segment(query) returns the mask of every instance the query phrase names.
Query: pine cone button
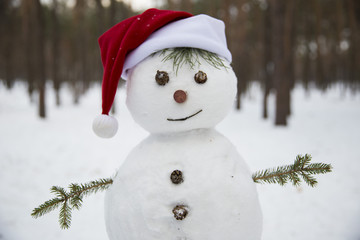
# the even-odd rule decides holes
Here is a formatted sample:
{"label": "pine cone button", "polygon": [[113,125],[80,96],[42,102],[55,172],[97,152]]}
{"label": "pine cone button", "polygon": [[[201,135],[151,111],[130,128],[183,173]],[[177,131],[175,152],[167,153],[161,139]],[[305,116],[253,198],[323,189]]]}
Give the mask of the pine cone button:
{"label": "pine cone button", "polygon": [[174,215],[174,218],[177,220],[181,220],[185,219],[188,213],[187,207],[183,205],[177,205],[172,211]]}
{"label": "pine cone button", "polygon": [[174,170],[171,174],[170,178],[172,182],[172,183],[177,184],[179,184],[183,182],[184,181],[182,172],[179,170]]}

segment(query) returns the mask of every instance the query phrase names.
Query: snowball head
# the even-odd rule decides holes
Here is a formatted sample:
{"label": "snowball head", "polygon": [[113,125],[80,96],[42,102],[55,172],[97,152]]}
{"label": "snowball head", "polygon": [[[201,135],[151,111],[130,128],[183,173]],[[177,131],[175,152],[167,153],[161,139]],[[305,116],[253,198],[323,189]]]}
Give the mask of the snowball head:
{"label": "snowball head", "polygon": [[101,114],[94,119],[92,127],[93,127],[93,130],[97,136],[104,138],[109,138],[113,137],[116,133],[118,128],[118,124],[117,120],[114,117],[103,114]]}
{"label": "snowball head", "polygon": [[[225,117],[233,105],[236,93],[236,77],[229,63],[223,58],[224,67],[215,67],[199,56],[195,60],[194,67],[187,63],[181,64],[178,69],[171,60],[164,61],[164,55],[158,53],[148,57],[130,70],[127,85],[127,106],[135,121],[145,129],[151,133],[165,133],[178,132],[201,128],[212,128]],[[205,82],[194,80],[197,73],[205,73],[207,78]],[[159,73],[162,78],[164,74],[168,77],[167,81],[157,81],[155,76]]]}

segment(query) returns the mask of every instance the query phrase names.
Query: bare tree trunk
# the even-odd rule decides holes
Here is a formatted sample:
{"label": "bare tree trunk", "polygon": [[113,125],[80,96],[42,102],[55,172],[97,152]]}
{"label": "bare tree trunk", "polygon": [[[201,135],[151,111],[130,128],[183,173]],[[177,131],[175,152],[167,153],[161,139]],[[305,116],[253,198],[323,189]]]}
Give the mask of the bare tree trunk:
{"label": "bare tree trunk", "polygon": [[[241,94],[245,91],[248,78],[247,68],[248,60],[246,49],[247,29],[246,31],[247,17],[247,13],[241,10],[242,6],[246,1],[242,0],[238,0],[236,6],[238,10],[238,13],[234,22],[234,23],[227,27],[233,28],[233,32],[230,32],[230,37],[232,43],[231,45],[231,49],[233,56],[233,67],[238,79],[237,84],[237,92],[236,105],[236,109],[241,109]],[[228,10],[230,6],[227,6]]]}
{"label": "bare tree trunk", "polygon": [[321,6],[319,1],[313,1],[316,17],[316,42],[317,44],[316,73],[317,82],[321,88],[325,88],[328,84],[327,83],[324,75],[323,58],[321,50],[322,45],[320,39],[321,33],[322,11]]}
{"label": "bare tree trunk", "polygon": [[34,43],[33,39],[32,30],[34,23],[33,10],[32,1],[22,1],[21,9],[23,18],[22,17],[23,23],[22,22],[23,30],[23,44],[25,47],[25,54],[26,62],[25,60],[26,70],[26,79],[28,83],[28,93],[31,101],[33,100],[32,96],[35,88],[34,62],[32,58],[33,56],[33,47],[32,47]]}
{"label": "bare tree trunk", "polygon": [[111,0],[110,3],[111,3],[110,6],[110,26],[114,26],[112,25],[116,24],[116,2],[115,0]]}
{"label": "bare tree trunk", "polygon": [[6,46],[6,42],[4,36],[6,32],[6,25],[3,23],[7,22],[7,19],[8,17],[6,13],[8,6],[7,1],[0,1],[0,33],[2,37],[0,37],[0,79],[2,78],[3,72],[6,70],[2,68],[5,64],[6,59],[5,58],[4,54]]}
{"label": "bare tree trunk", "polygon": [[[215,0],[207,0],[205,5],[206,9],[205,12],[209,14],[209,15],[214,17],[218,17],[217,15],[219,8],[218,4],[217,6],[217,1]],[[243,0],[239,0],[241,1]]]}
{"label": "bare tree trunk", "polygon": [[193,9],[193,5],[191,0],[182,0],[181,3],[181,7],[183,11],[189,12],[191,13]]}
{"label": "bare tree trunk", "polygon": [[41,118],[46,118],[45,99],[45,83],[46,79],[45,70],[45,57],[44,46],[45,42],[44,37],[44,27],[43,10],[41,5],[40,0],[30,0],[22,2],[23,19],[24,35],[24,43],[26,51],[26,60],[27,78],[29,85],[28,90],[31,98],[35,85],[39,93],[38,109],[38,113]]}
{"label": "bare tree trunk", "polygon": [[[230,11],[231,0],[223,0],[222,2],[222,6],[221,6],[224,13],[223,19],[222,19],[225,25],[225,30],[227,38],[228,39],[232,39],[231,30],[232,29],[230,19]],[[233,42],[228,40],[228,48],[231,49],[232,49],[231,42]]]}
{"label": "bare tree trunk", "polygon": [[[311,29],[310,27],[306,27],[304,30],[304,42],[305,50],[304,55],[302,61],[302,79],[303,85],[306,91],[309,89],[309,85],[311,78],[311,67],[310,69],[311,62],[310,53],[311,55],[311,50],[309,46],[309,44],[311,40]],[[304,23],[305,27],[306,26],[311,26],[310,16],[307,14],[303,14],[302,16]]]}
{"label": "bare tree trunk", "polygon": [[176,6],[175,5],[174,0],[167,0],[167,4],[169,9],[172,10],[176,10]]}
{"label": "bare tree trunk", "polygon": [[276,106],[275,125],[287,125],[287,92],[289,88],[289,82],[285,76],[285,64],[284,41],[284,32],[285,28],[284,24],[285,14],[285,5],[287,2],[280,0],[272,0],[268,2],[271,4],[272,18],[272,26],[273,34],[272,34],[274,65],[274,76],[276,91]]}
{"label": "bare tree trunk", "polygon": [[61,102],[60,98],[60,94],[61,82],[59,74],[59,63],[60,63],[59,59],[61,58],[61,54],[59,50],[60,34],[60,30],[57,10],[58,4],[58,0],[53,0],[52,3],[53,5],[51,10],[52,26],[52,74],[53,86],[55,91],[56,103],[57,106],[60,106]]}
{"label": "bare tree trunk", "polygon": [[46,82],[45,67],[45,57],[44,46],[45,42],[44,31],[44,25],[43,10],[41,5],[40,0],[35,0],[36,12],[36,16],[35,35],[35,41],[37,61],[36,62],[37,66],[36,66],[38,78],[39,101],[39,115],[42,119],[46,117],[45,100],[45,86]]}
{"label": "bare tree trunk", "polygon": [[89,71],[87,62],[87,40],[85,15],[86,1],[84,0],[77,0],[74,9],[74,17],[75,37],[74,41],[75,45],[75,75],[73,79],[74,83],[74,104],[78,104],[80,96],[88,87],[89,83],[89,77],[87,71]]}
{"label": "bare tree trunk", "polygon": [[9,90],[13,86],[14,80],[14,57],[13,52],[14,46],[15,28],[16,30],[14,15],[15,15],[11,6],[11,0],[4,0],[0,5],[0,32],[2,35],[0,38],[1,62],[3,62],[4,70],[4,77],[6,85]]}
{"label": "bare tree trunk", "polygon": [[284,95],[285,99],[284,100],[284,104],[286,104],[286,113],[288,117],[291,113],[291,90],[295,84],[294,67],[294,50],[293,52],[294,47],[295,31],[294,20],[296,0],[291,0],[286,2],[285,14],[284,45],[284,60],[286,76],[286,84],[285,84],[288,89],[286,89],[286,93]]}
{"label": "bare tree trunk", "polygon": [[[95,0],[96,8],[97,26],[97,32],[99,36],[104,32],[105,26],[105,21],[104,8],[101,0]],[[113,1],[114,0],[111,0],[111,4]],[[112,15],[111,12],[110,15]]]}
{"label": "bare tree trunk", "polygon": [[341,78],[344,79],[345,75],[344,58],[343,54],[344,55],[341,51],[340,46],[342,39],[342,31],[344,27],[344,1],[336,1],[336,27],[335,42],[335,46],[333,46],[333,51],[332,60],[334,63],[334,68],[333,70],[335,71],[334,78],[335,76],[335,81]]}
{"label": "bare tree trunk", "polygon": [[273,69],[272,52],[272,40],[271,35],[272,31],[271,26],[271,20],[270,9],[268,9],[272,6],[270,4],[267,9],[264,11],[263,20],[264,31],[263,36],[263,49],[264,53],[263,60],[263,72],[264,72],[263,76],[264,80],[263,79],[264,85],[263,106],[263,118],[266,119],[268,118],[268,108],[267,104],[268,100],[268,96],[272,87],[273,83],[272,82]]}
{"label": "bare tree trunk", "polygon": [[359,3],[353,0],[347,0],[348,7],[349,13],[349,22],[351,30],[351,40],[349,52],[350,52],[350,82],[352,83],[360,79],[360,72],[359,68],[360,64],[360,53],[359,55],[360,47],[359,48],[360,40],[360,32],[358,28],[358,23],[356,19],[356,4],[360,4]]}

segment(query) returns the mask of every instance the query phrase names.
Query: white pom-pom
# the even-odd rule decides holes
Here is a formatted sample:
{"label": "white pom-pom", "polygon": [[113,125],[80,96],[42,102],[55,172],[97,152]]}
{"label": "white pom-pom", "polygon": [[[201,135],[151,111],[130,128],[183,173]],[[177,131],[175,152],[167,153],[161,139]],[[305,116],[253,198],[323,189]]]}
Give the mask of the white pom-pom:
{"label": "white pom-pom", "polygon": [[109,138],[113,137],[116,133],[118,128],[118,124],[117,120],[114,117],[103,114],[101,114],[94,119],[92,127],[93,127],[93,130],[97,136],[104,138]]}

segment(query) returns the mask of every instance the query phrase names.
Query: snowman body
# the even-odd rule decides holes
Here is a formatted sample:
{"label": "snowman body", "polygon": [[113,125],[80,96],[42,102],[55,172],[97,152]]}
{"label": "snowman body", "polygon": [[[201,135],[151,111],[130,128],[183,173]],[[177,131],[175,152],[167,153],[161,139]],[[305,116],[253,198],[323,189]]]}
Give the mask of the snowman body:
{"label": "snowman body", "polygon": [[[156,54],[142,61],[129,74],[127,90],[127,105],[135,121],[151,133],[149,137],[139,144],[129,155],[118,171],[112,185],[107,192],[105,203],[105,216],[108,235],[111,240],[224,240],[257,240],[261,239],[262,220],[260,207],[254,182],[246,164],[229,141],[215,130],[214,126],[223,119],[232,107],[236,92],[236,77],[229,63],[224,60],[225,68],[216,68],[201,58],[197,58],[197,65],[182,64],[176,71],[171,61],[164,61],[162,54]],[[181,181],[175,181],[172,177],[174,172],[181,175]],[[197,79],[200,74],[207,81],[199,83]],[[165,73],[167,81],[158,81]],[[178,97],[179,92],[186,95]]]}
{"label": "snowman body", "polygon": [[[168,240],[184,239],[188,240],[218,240],[222,239],[233,240],[241,239],[254,240],[259,240],[261,233],[261,214],[256,190],[246,163],[240,157],[233,145],[223,136],[213,129],[201,129],[170,135],[151,135],[134,149],[128,157],[118,172],[111,187],[108,191],[106,197],[106,223],[110,239],[115,240],[157,240],[161,239]],[[178,221],[174,216],[173,209],[177,206],[186,206],[188,213],[184,219]],[[182,172],[183,182],[176,184],[172,182],[170,176],[175,169]]]}

